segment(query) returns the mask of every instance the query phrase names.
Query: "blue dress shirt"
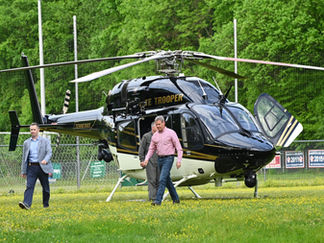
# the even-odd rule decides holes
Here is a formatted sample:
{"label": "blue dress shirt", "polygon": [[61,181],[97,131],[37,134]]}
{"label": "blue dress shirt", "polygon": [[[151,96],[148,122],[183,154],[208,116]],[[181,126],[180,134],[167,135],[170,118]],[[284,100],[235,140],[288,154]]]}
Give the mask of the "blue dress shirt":
{"label": "blue dress shirt", "polygon": [[38,138],[35,140],[34,141],[31,137],[31,140],[29,154],[29,162],[39,162],[38,159],[38,150],[39,138]]}

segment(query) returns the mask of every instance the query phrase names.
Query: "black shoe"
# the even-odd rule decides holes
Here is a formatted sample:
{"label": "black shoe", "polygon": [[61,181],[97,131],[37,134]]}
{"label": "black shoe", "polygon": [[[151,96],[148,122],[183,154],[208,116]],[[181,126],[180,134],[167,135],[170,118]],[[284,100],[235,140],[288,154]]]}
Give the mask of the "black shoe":
{"label": "black shoe", "polygon": [[154,202],[152,202],[151,205],[154,206],[160,206],[161,204]]}
{"label": "black shoe", "polygon": [[22,210],[23,209],[29,210],[31,208],[28,206],[23,202],[19,202],[19,206]]}
{"label": "black shoe", "polygon": [[177,201],[173,201],[173,204],[180,204],[180,200],[175,200]]}

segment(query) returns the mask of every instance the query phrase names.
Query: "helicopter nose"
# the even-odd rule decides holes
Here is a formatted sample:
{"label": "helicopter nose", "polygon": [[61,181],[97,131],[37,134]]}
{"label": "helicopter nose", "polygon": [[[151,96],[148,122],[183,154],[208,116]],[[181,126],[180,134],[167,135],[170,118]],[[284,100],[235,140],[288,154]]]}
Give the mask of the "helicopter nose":
{"label": "helicopter nose", "polygon": [[251,134],[251,136],[237,132],[232,133],[224,134],[217,139],[217,141],[222,143],[229,148],[227,152],[222,153],[215,161],[215,170],[219,173],[226,173],[235,171],[241,169],[245,171],[255,171],[261,168],[270,162],[273,158],[275,154],[275,149],[272,143],[265,138],[260,135]]}
{"label": "helicopter nose", "polygon": [[228,146],[240,149],[244,149],[252,151],[264,152],[271,151],[274,149],[274,145],[272,143],[262,136],[258,134],[251,134],[251,136],[238,132],[234,132],[232,133],[225,134],[221,136],[217,139],[217,140]]}

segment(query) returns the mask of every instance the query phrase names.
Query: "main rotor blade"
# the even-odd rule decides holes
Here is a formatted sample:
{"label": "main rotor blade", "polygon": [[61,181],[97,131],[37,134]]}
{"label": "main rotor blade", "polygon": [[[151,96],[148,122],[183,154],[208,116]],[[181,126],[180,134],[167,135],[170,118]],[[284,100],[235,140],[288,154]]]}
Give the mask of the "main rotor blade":
{"label": "main rotor blade", "polygon": [[135,54],[133,55],[121,56],[111,57],[101,58],[91,59],[87,59],[75,61],[71,61],[55,63],[39,65],[25,67],[21,67],[8,69],[0,70],[0,73],[3,72],[18,71],[32,69],[44,68],[51,67],[68,65],[77,64],[87,63],[94,62],[98,62],[114,60],[119,60],[128,59],[141,58],[145,57],[145,55],[139,54]]}
{"label": "main rotor blade", "polygon": [[193,55],[194,57],[209,58],[226,61],[236,61],[241,62],[254,63],[272,65],[282,66],[291,67],[308,69],[319,70],[324,71],[324,67],[312,66],[307,65],[293,64],[278,62],[266,61],[250,59],[236,58],[226,57],[210,55],[198,52],[194,52]]}
{"label": "main rotor blade", "polygon": [[167,58],[171,56],[170,54],[166,55],[164,52],[160,52],[150,57],[145,58],[141,60],[125,64],[114,67],[104,70],[90,74],[81,78],[80,78],[70,81],[71,83],[75,83],[86,82],[99,78],[123,69],[139,64],[153,60],[161,59],[163,58]]}
{"label": "main rotor blade", "polygon": [[200,61],[189,59],[185,59],[188,61],[195,64],[203,66],[207,68],[215,71],[228,76],[239,79],[246,79],[246,77],[242,76],[230,71],[220,68],[216,66],[211,65],[206,63],[198,62]]}

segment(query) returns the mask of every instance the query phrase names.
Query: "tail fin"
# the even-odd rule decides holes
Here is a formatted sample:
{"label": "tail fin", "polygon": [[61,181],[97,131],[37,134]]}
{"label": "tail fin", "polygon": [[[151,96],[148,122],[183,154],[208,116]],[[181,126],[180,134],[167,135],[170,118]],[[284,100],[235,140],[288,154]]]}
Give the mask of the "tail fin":
{"label": "tail fin", "polygon": [[9,115],[11,123],[11,134],[10,138],[9,151],[14,151],[16,148],[18,137],[20,129],[20,126],[19,121],[17,116],[16,111],[9,111]]}
{"label": "tail fin", "polygon": [[[42,124],[44,123],[43,120],[41,113],[40,107],[37,96],[34,84],[34,80],[33,78],[32,71],[29,69],[27,70],[26,71],[27,85],[29,93],[32,111],[33,117],[33,121],[39,123],[37,124]],[[29,66],[28,60],[27,55],[26,57],[23,53],[22,57],[22,61],[24,66]]]}

